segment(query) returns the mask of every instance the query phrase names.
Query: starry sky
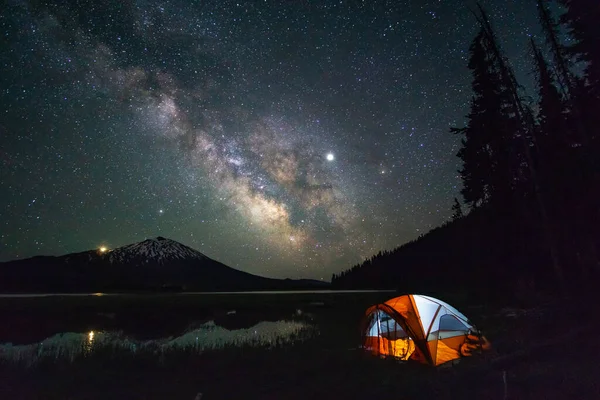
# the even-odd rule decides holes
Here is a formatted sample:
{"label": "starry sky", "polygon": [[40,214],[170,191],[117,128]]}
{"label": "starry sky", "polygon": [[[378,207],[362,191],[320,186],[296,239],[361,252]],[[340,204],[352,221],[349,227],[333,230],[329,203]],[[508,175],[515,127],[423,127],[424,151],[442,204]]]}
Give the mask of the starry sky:
{"label": "starry sky", "polygon": [[[459,138],[449,133],[449,126],[463,126],[471,98],[468,47],[478,28],[468,7],[475,3],[461,0],[328,1],[124,0],[54,2],[6,0],[0,20],[0,261],[39,255],[58,255],[106,245],[111,248],[158,236],[172,238],[232,267],[264,276],[325,279],[382,250],[396,247],[449,220],[453,199],[460,191]],[[532,79],[527,47],[530,35],[539,36],[534,0],[483,1],[522,83]]]}

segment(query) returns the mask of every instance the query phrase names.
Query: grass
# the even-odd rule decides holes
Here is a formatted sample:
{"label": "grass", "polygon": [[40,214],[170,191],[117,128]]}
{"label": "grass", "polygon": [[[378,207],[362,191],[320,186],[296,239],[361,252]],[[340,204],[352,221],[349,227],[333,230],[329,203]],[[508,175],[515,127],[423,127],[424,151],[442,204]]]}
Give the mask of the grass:
{"label": "grass", "polygon": [[170,357],[175,354],[197,355],[210,351],[229,349],[257,348],[264,351],[308,340],[318,334],[317,327],[299,319],[273,322],[262,322],[248,329],[228,330],[211,322],[177,336],[144,341],[136,340],[120,333],[108,332],[99,332],[79,333],[71,332],[58,334],[39,342],[27,345],[0,344],[0,360],[13,368],[27,368],[36,367],[41,364],[79,363],[82,359],[108,356],[117,357],[129,356],[150,359],[164,359],[165,355]]}
{"label": "grass", "polygon": [[[518,357],[509,356],[545,338],[566,334],[582,316],[554,307],[543,313],[533,313],[508,317],[486,310],[478,313],[457,305],[483,329],[494,346],[494,351],[485,357],[462,360],[457,366],[438,368],[371,357],[357,349],[359,342],[358,322],[367,306],[391,296],[387,294],[363,294],[359,295],[287,295],[276,298],[246,296],[215,299],[185,299],[169,297],[128,299],[120,303],[113,298],[105,303],[94,303],[92,298],[80,303],[55,299],[44,304],[35,304],[39,312],[52,310],[60,303],[65,309],[100,310],[130,310],[129,316],[137,310],[152,309],[157,313],[184,314],[199,308],[218,310],[236,309],[238,313],[263,311],[286,315],[299,308],[304,311],[303,318],[308,318],[318,327],[319,335],[294,344],[279,342],[269,348],[244,346],[197,353],[180,350],[165,352],[158,356],[154,351],[126,352],[104,350],[71,362],[49,359],[31,368],[22,368],[6,363],[0,364],[0,398],[43,399],[192,399],[201,391],[204,399],[286,399],[359,398],[377,396],[405,399],[505,399],[503,375],[507,381],[508,399],[585,399],[600,398],[600,390],[595,380],[600,371],[594,356],[600,351],[593,336],[588,333],[524,353]],[[502,364],[493,362],[503,356],[508,356]],[[314,302],[323,302],[322,306],[309,306]],[[36,313],[24,306],[22,312]],[[9,310],[5,304],[0,310]]]}

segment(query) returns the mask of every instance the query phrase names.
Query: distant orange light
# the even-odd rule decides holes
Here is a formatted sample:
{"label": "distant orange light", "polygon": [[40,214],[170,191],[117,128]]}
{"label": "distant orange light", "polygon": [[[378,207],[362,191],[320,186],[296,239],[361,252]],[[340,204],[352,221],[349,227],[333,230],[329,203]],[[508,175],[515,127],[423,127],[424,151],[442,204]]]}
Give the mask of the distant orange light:
{"label": "distant orange light", "polygon": [[100,248],[98,249],[100,253],[104,253],[108,251],[108,248],[105,246],[100,246],[102,247],[98,247]]}

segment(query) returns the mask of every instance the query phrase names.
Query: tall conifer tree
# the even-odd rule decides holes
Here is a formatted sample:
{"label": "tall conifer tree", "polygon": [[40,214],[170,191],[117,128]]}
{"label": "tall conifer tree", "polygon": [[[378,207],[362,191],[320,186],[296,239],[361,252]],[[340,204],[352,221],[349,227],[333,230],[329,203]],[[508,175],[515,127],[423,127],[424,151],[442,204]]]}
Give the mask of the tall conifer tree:
{"label": "tall conifer tree", "polygon": [[[573,75],[570,69],[572,66],[572,62],[570,58],[566,47],[561,43],[559,29],[559,25],[554,18],[549,7],[548,0],[537,0],[538,14],[540,23],[543,29],[545,41],[551,51],[552,59],[556,73],[556,79],[565,97],[569,96],[574,86]],[[536,63],[539,69],[539,63]],[[533,55],[537,58],[536,54]]]}
{"label": "tall conifer tree", "polygon": [[539,109],[537,116],[538,124],[538,129],[536,154],[537,162],[536,168],[538,169],[543,193],[549,204],[551,218],[560,218],[557,214],[558,210],[565,209],[565,201],[564,194],[572,190],[571,185],[573,178],[573,162],[571,144],[568,135],[570,128],[567,122],[566,108],[550,68],[541,51],[532,38],[531,43],[531,49],[534,56],[538,87]]}
{"label": "tall conifer tree", "polygon": [[464,163],[460,173],[463,183],[461,193],[466,204],[473,208],[483,205],[489,199],[489,191],[487,173],[491,168],[491,163],[489,151],[489,132],[486,128],[485,119],[481,116],[486,110],[483,101],[494,92],[494,84],[489,73],[490,67],[483,42],[483,32],[479,32],[470,46],[470,58],[468,66],[473,76],[472,88],[474,93],[467,128],[453,128],[451,132],[463,134],[462,146],[457,155]]}
{"label": "tall conifer tree", "polygon": [[515,141],[517,129],[516,119],[511,111],[511,96],[502,80],[502,75],[486,31],[483,27],[474,40],[470,48],[470,58],[468,66],[473,75],[472,88],[474,94],[466,128],[452,129],[452,132],[464,134],[463,145],[457,156],[463,161],[463,167],[460,171],[463,182],[463,199],[471,208],[483,204],[489,204],[496,208],[511,207],[521,164],[518,147]]}
{"label": "tall conifer tree", "polygon": [[574,220],[576,225],[574,231],[578,236],[579,248],[585,247],[583,253],[590,270],[594,270],[600,276],[600,265],[599,258],[600,244],[597,240],[600,236],[600,210],[597,206],[600,202],[600,61],[600,3],[595,0],[560,0],[561,4],[566,7],[566,12],[561,16],[560,20],[566,27],[571,40],[568,50],[575,60],[583,63],[584,69],[583,80],[579,82],[574,91],[574,97],[578,114],[573,116],[579,119],[574,121],[583,125],[583,132],[580,151],[582,160],[579,175],[583,177],[580,187],[575,191],[577,200],[574,209],[576,213]]}
{"label": "tall conifer tree", "polygon": [[586,63],[585,74],[589,85],[596,97],[600,99],[600,3],[594,0],[559,0],[566,8],[566,13],[562,15],[561,20],[567,27],[569,35],[574,39],[574,43],[569,46],[569,51],[575,56],[577,61],[582,61]]}

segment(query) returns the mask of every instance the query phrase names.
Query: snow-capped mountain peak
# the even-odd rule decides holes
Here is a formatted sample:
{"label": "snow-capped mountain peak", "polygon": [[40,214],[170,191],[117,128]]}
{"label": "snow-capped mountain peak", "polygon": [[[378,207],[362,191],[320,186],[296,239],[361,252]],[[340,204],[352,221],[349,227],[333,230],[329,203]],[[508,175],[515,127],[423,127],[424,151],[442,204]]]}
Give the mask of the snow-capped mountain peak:
{"label": "snow-capped mountain peak", "polygon": [[134,261],[144,263],[154,262],[160,264],[177,260],[201,260],[209,258],[193,249],[173,240],[160,237],[145,240],[141,242],[123,246],[115,249],[106,254],[110,263],[125,263]]}

